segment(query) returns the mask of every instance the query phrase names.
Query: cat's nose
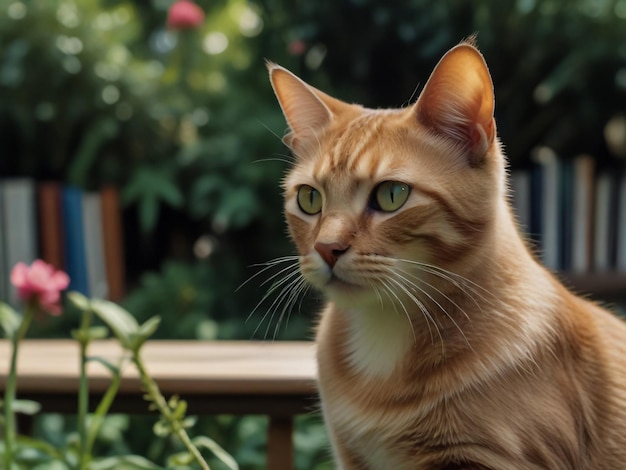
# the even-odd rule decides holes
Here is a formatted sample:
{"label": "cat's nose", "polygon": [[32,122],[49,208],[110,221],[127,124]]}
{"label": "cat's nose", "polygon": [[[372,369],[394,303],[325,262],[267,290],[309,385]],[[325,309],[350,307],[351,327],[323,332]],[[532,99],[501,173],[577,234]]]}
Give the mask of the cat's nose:
{"label": "cat's nose", "polygon": [[337,261],[339,257],[347,251],[350,245],[335,242],[331,243],[318,242],[314,244],[314,248],[331,269],[333,268]]}

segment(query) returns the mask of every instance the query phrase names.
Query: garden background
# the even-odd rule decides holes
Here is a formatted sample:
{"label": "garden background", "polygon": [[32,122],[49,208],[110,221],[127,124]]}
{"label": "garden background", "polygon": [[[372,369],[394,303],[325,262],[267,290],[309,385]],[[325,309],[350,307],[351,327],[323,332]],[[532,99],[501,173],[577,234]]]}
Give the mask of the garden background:
{"label": "garden background", "polygon": [[[527,167],[534,148],[549,147],[560,156],[593,155],[598,167],[623,169],[626,152],[626,0],[452,0],[448,2],[351,0],[196,0],[207,16],[199,28],[181,31],[166,28],[166,17],[173,0],[0,0],[0,178],[28,176],[39,181],[54,180],[92,190],[111,183],[119,188],[123,204],[126,292],[122,303],[142,321],[156,314],[163,318],[157,338],[282,340],[310,338],[316,300],[314,295],[286,318],[270,314],[271,300],[256,307],[266,291],[262,277],[237,288],[259,270],[250,266],[293,253],[285,232],[281,209],[280,180],[287,167],[288,151],[280,142],[286,126],[266,76],[265,59],[284,65],[313,85],[345,100],[376,107],[401,106],[413,99],[443,52],[474,32],[490,67],[496,91],[496,118],[500,135],[513,168]],[[199,420],[196,432],[212,436],[234,456],[243,469],[263,469],[265,422],[263,418],[224,416]],[[152,418],[115,416],[108,419],[100,446],[101,453],[135,452],[157,460],[174,444],[154,438],[150,429]],[[297,469],[330,469],[325,436],[318,416],[300,418],[296,438]],[[53,441],[65,439],[73,419],[49,415],[37,421],[37,432]],[[67,337],[77,318],[64,316],[37,325],[37,336]]]}

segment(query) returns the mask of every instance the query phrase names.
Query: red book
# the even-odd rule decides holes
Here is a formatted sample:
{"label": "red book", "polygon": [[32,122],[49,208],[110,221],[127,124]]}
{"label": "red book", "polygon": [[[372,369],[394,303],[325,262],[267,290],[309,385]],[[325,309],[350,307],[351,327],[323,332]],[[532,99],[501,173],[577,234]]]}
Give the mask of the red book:
{"label": "red book", "polygon": [[41,182],[37,187],[39,230],[40,252],[41,258],[48,263],[53,265],[56,269],[65,270],[64,261],[64,242],[61,194],[61,184],[57,182]]}
{"label": "red book", "polygon": [[106,268],[109,299],[113,301],[119,301],[124,296],[125,288],[125,273],[123,240],[121,216],[121,209],[118,190],[116,188],[108,186],[102,188],[100,192],[101,196],[102,225],[103,231],[104,258]]}

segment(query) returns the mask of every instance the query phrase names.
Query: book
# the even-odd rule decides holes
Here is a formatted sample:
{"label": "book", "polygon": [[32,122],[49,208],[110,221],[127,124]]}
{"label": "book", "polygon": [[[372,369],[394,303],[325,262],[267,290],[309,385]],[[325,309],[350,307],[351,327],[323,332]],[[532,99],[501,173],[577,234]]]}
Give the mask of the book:
{"label": "book", "polygon": [[40,258],[52,265],[59,270],[65,270],[65,265],[63,223],[62,205],[61,196],[62,189],[60,183],[56,182],[42,182],[37,185],[39,242],[40,250]]}
{"label": "book", "polygon": [[533,198],[532,208],[534,224],[533,231],[539,235],[541,250],[540,254],[544,265],[551,270],[559,269],[559,184],[559,162],[555,153],[550,148],[540,147],[531,158],[535,164],[534,170]]}
{"label": "book", "polygon": [[101,198],[102,224],[103,241],[108,290],[109,299],[113,301],[117,301],[121,300],[125,292],[125,274],[124,257],[123,236],[121,214],[121,207],[118,190],[114,187],[108,186],[102,188],[100,192]]}
{"label": "book", "polygon": [[593,218],[594,200],[594,180],[595,162],[592,156],[586,155],[582,155],[575,158],[573,164],[573,178],[574,182],[573,193],[572,243],[571,268],[573,272],[580,273],[589,271],[592,267],[592,252],[593,228],[594,222]]}
{"label": "book", "polygon": [[85,249],[85,258],[87,271],[88,287],[88,291],[92,297],[103,299],[107,298],[108,294],[108,289],[105,263],[103,237],[102,216],[100,193],[96,192],[85,192],[82,197],[82,219]]}
{"label": "book", "polygon": [[626,168],[624,168],[619,180],[618,197],[617,235],[616,236],[617,240],[616,251],[616,270],[622,273],[626,273]]}
{"label": "book", "polygon": [[573,160],[569,159],[560,159],[558,169],[558,190],[559,192],[557,228],[558,232],[558,258],[557,269],[564,271],[570,271],[572,268],[573,244],[574,194],[574,167]]}
{"label": "book", "polygon": [[83,219],[82,198],[82,191],[76,187],[68,186],[63,188],[62,194],[63,224],[65,237],[64,241],[65,263],[66,271],[70,278],[69,290],[74,290],[79,292],[86,296],[90,295],[89,288],[85,244]]}
{"label": "book", "polygon": [[6,229],[4,219],[4,188],[3,190],[4,183],[0,180],[0,300],[3,301],[7,299],[9,294],[9,268],[5,259],[5,243],[6,235],[5,233]]}
{"label": "book", "polygon": [[15,289],[10,284],[9,280],[10,272],[15,265],[20,262],[30,264],[37,258],[37,243],[35,197],[35,182],[31,179],[25,178],[5,179],[2,184],[2,199],[4,262],[3,268],[6,276],[5,285],[5,294],[9,304],[17,307],[19,303]]}
{"label": "book", "polygon": [[520,230],[525,234],[530,233],[531,219],[531,197],[530,193],[531,189],[530,172],[526,170],[516,170],[511,173],[511,201],[518,223]]}
{"label": "book", "polygon": [[607,172],[603,172],[598,175],[596,183],[595,198],[594,232],[593,255],[593,267],[595,271],[604,272],[610,270],[611,266],[611,250],[610,243],[611,237],[610,233],[611,221],[611,205],[614,182],[611,174]]}

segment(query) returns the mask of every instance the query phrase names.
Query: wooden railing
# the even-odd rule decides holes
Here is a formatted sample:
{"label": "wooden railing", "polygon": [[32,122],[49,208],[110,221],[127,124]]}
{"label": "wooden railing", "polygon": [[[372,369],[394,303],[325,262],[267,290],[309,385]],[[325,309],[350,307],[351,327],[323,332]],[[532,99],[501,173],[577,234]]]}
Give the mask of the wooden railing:
{"label": "wooden railing", "polygon": [[[188,415],[224,414],[260,414],[269,416],[267,466],[268,470],[288,470],[293,468],[294,454],[292,434],[294,416],[315,410],[317,405],[316,388],[315,346],[311,342],[185,341],[154,341],[145,344],[142,349],[142,356],[148,370],[166,396],[176,394],[188,402]],[[24,340],[20,346],[18,361],[18,397],[39,402],[43,412],[75,413],[79,378],[79,351],[77,342],[69,340]],[[111,411],[136,414],[149,412],[143,394],[138,376],[130,363],[124,370],[120,390]],[[95,404],[109,385],[110,373],[100,363],[90,362],[88,370],[91,403]],[[90,346],[89,355],[103,357],[115,363],[123,353],[115,341],[94,341]],[[4,390],[9,365],[10,343],[3,339],[0,343],[0,390]]]}

